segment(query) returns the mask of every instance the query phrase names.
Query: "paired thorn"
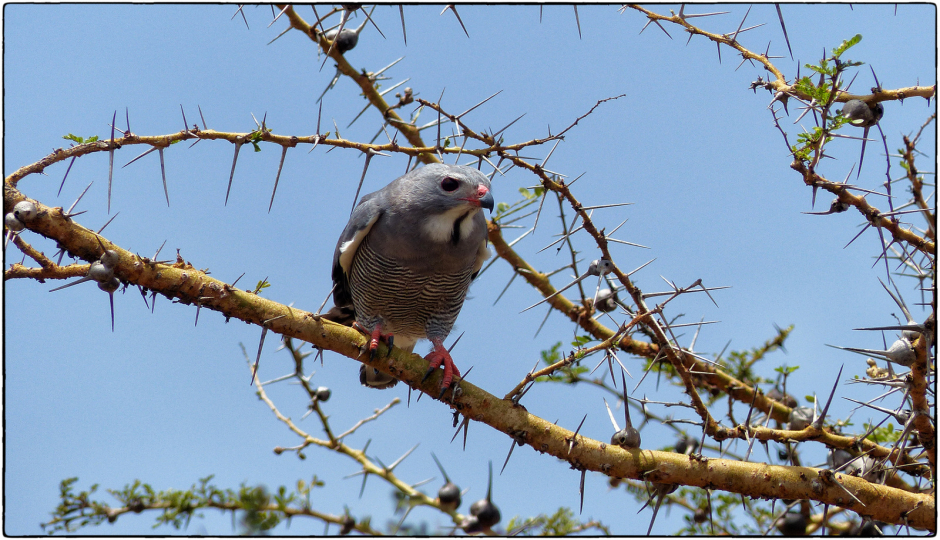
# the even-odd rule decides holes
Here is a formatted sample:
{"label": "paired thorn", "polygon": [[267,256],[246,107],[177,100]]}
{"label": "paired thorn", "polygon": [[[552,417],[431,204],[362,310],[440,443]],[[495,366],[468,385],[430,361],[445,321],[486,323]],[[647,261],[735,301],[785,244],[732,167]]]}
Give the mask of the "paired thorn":
{"label": "paired thorn", "polygon": [[114,150],[114,133],[115,129],[113,125],[116,119],[116,112],[115,110],[111,123],[111,133],[109,149],[109,170],[108,193],[108,213],[110,213],[110,209],[112,186],[113,172]]}
{"label": "paired thorn", "polygon": [[245,141],[239,140],[235,143],[233,162],[230,174],[224,205],[227,206],[227,202],[229,197],[230,191],[232,184],[234,173],[236,167],[238,154],[241,147],[244,142]]}
{"label": "paired thorn", "polygon": [[448,10],[452,11],[456,17],[461,27],[469,39],[469,34],[463,22],[456,9],[455,4],[447,4],[440,14],[441,16]]}

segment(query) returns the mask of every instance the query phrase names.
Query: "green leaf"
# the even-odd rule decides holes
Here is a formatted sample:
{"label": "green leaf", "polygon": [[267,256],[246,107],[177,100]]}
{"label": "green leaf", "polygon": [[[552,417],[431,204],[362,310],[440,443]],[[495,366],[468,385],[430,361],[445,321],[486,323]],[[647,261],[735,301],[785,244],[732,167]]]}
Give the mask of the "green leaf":
{"label": "green leaf", "polygon": [[574,340],[570,343],[574,347],[580,347],[594,340],[591,336],[583,335],[579,336],[576,336]]}
{"label": "green leaf", "polygon": [[561,360],[561,356],[560,349],[563,343],[559,341],[554,344],[550,349],[541,351],[541,355],[543,362],[547,365],[551,365]]}
{"label": "green leaf", "polygon": [[832,55],[834,58],[838,58],[847,50],[861,41],[863,35],[857,34],[850,39],[844,41],[837,47],[833,50]]}
{"label": "green leaf", "polygon": [[783,365],[773,370],[784,375],[789,375],[793,373],[800,368],[797,366],[789,366]]}

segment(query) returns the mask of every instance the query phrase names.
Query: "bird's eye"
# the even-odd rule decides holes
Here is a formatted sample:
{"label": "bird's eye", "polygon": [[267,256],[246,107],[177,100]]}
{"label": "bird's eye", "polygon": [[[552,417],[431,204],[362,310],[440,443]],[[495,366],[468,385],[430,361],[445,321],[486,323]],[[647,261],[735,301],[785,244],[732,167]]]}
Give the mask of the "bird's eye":
{"label": "bird's eye", "polygon": [[458,181],[450,177],[445,177],[441,182],[441,188],[446,192],[452,192],[458,189],[459,185]]}

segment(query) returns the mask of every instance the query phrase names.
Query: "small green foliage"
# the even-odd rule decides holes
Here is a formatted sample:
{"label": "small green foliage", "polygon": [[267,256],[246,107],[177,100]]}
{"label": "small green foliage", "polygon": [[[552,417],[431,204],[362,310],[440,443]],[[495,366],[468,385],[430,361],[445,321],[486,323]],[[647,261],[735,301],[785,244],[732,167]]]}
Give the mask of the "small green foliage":
{"label": "small green foliage", "polygon": [[573,347],[578,348],[582,347],[586,344],[596,340],[592,336],[586,335],[581,335],[575,337],[571,344]]}
{"label": "small green foliage", "polygon": [[544,192],[544,187],[537,187],[533,190],[523,187],[519,188],[519,192],[526,198],[524,199],[531,200],[540,197]]}
{"label": "small green foliage", "polygon": [[249,141],[253,146],[255,152],[260,152],[261,148],[258,143],[263,140],[263,136],[262,131],[256,130],[249,134]]}
{"label": "small green foliage", "polygon": [[812,99],[824,111],[825,125],[815,127],[811,131],[797,134],[798,143],[790,148],[796,159],[809,162],[814,154],[821,153],[825,144],[831,141],[831,133],[842,127],[848,121],[840,114],[833,114],[829,109],[841,89],[842,80],[840,75],[849,68],[860,66],[865,63],[849,60],[841,60],[841,55],[850,48],[861,41],[862,36],[858,34],[833,49],[832,56],[821,59],[817,65],[805,64],[806,68],[821,75],[816,83],[807,75],[795,81],[794,86],[796,90]]}
{"label": "small green foliage", "polygon": [[238,495],[238,501],[244,511],[241,521],[243,528],[242,534],[250,536],[258,535],[275,527],[280,521],[280,516],[275,512],[263,510],[269,506],[271,497],[263,486],[249,487],[242,483]]}
{"label": "small green foliage", "polygon": [[898,441],[902,432],[900,430],[896,430],[892,423],[888,423],[887,426],[875,428],[872,430],[872,425],[865,423],[864,426],[865,431],[873,430],[867,439],[880,445],[892,444]]}
{"label": "small green foliage", "polygon": [[[545,377],[540,377],[536,379],[539,382],[551,381],[560,382],[565,382],[570,384],[574,384],[580,381],[583,374],[589,371],[587,368],[575,363],[573,365],[569,364],[559,369],[556,373],[562,374],[564,378],[560,379]],[[563,358],[561,350],[562,342],[558,341],[550,349],[541,351],[542,362],[549,366],[560,362]]]}
{"label": "small green foliage", "polygon": [[858,43],[862,40],[862,34],[857,34],[850,39],[844,41],[832,51],[832,58],[838,58],[847,50]]}
{"label": "small green foliage", "polygon": [[87,138],[83,138],[70,133],[67,135],[63,136],[63,139],[70,140],[79,144],[83,144],[95,142],[100,138],[97,136],[90,136]]}
{"label": "small green foliage", "polygon": [[257,294],[262,290],[271,286],[270,282],[267,281],[267,277],[257,283],[256,287],[252,293]]}
{"label": "small green foliage", "polygon": [[554,514],[550,515],[541,514],[533,518],[520,519],[513,517],[506,526],[506,531],[521,536],[565,536],[591,529],[597,529],[605,534],[610,535],[608,528],[602,524],[594,521],[582,522],[575,518],[572,510],[566,507],[560,507]]}
{"label": "small green foliage", "polygon": [[550,349],[541,351],[541,355],[543,363],[549,366],[556,363],[561,360],[562,356],[560,350],[563,343],[559,341],[554,344]]}
{"label": "small green foliage", "polygon": [[785,376],[789,376],[797,370],[799,369],[799,366],[787,366],[785,363],[784,365],[774,368],[774,371],[781,374]]}
{"label": "small green foliage", "polygon": [[[88,491],[74,492],[73,488],[78,478],[69,478],[60,483],[60,504],[52,514],[52,520],[40,525],[50,533],[72,533],[87,525],[99,525],[105,521],[114,522],[121,516],[151,510],[160,512],[153,526],[170,525],[177,529],[185,528],[194,516],[201,517],[200,509],[211,508],[241,513],[242,533],[252,535],[261,534],[275,527],[284,517],[282,512],[300,499],[300,493],[291,493],[282,485],[272,497],[263,486],[249,486],[242,484],[237,492],[230,489],[222,490],[209,483],[213,475],[201,479],[187,490],[169,490],[156,492],[150,485],[137,480],[120,490],[108,490],[109,494],[120,503],[112,507],[101,501],[92,500],[91,496],[97,489],[97,485],[92,485]],[[315,477],[310,486],[323,485]]]}
{"label": "small green foliage", "polygon": [[533,190],[525,188],[518,188],[523,198],[511,204],[503,203],[497,203],[496,214],[493,220],[498,222],[501,219],[506,217],[511,214],[523,209],[533,204],[538,201],[544,192],[544,188],[538,187]]}

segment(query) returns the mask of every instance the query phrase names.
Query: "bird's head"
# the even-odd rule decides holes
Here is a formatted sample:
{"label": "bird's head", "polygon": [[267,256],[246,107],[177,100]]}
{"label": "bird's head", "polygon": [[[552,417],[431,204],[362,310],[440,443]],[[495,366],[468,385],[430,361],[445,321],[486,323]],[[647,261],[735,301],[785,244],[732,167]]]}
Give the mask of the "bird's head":
{"label": "bird's head", "polygon": [[471,236],[473,229],[485,230],[482,216],[478,216],[480,209],[492,210],[494,206],[494,199],[490,190],[490,183],[487,177],[477,170],[467,166],[436,164],[431,164],[418,169],[399,179],[402,183],[401,190],[402,196],[408,199],[408,206],[416,210],[415,214],[420,216],[420,227],[435,241],[457,243]]}
{"label": "bird's head", "polygon": [[467,166],[436,164],[430,164],[412,172],[409,187],[414,197],[422,201],[425,208],[432,213],[443,213],[459,207],[485,208],[492,211],[494,203],[489,179],[479,171]]}

